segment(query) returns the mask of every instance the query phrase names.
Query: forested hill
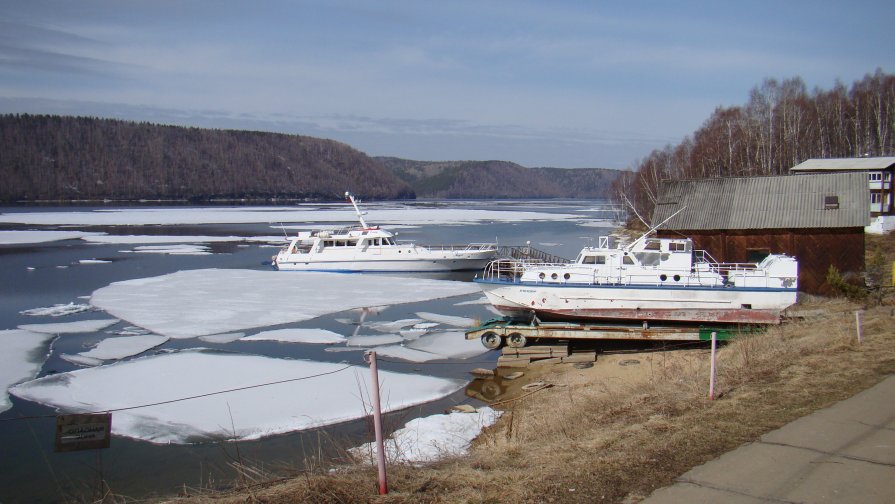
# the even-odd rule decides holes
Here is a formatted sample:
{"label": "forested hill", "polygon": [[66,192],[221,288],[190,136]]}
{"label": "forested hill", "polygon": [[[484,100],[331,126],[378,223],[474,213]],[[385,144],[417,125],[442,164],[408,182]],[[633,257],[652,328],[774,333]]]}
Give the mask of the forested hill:
{"label": "forested hill", "polygon": [[367,155],[339,142],[303,136],[244,131],[203,129],[158,125],[106,119],[29,115],[1,115],[0,120],[0,202],[26,202],[38,200],[155,199],[181,199],[195,201],[230,198],[279,198],[340,199],[347,189],[369,199],[397,199],[415,197],[410,187]]}
{"label": "forested hill", "polygon": [[376,159],[412,187],[418,197],[435,198],[604,198],[609,196],[612,184],[621,173],[617,170],[594,168],[563,169],[555,168],[527,168],[514,163],[502,161],[444,161],[440,162],[414,161],[388,157],[376,157]]}
{"label": "forested hill", "polygon": [[603,169],[527,168],[503,161],[427,162],[372,157],[336,141],[303,136],[261,132],[191,128],[107,119],[18,114],[0,116],[0,203],[24,203],[40,201],[113,200],[183,200],[195,202],[235,199],[294,199],[337,200],[347,189],[366,199],[451,198],[604,198],[620,172]]}

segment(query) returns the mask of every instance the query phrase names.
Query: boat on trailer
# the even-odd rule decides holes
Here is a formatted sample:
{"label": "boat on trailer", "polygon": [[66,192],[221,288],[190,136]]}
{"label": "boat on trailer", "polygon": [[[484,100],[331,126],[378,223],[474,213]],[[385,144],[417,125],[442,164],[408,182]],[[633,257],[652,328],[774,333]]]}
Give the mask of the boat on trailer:
{"label": "boat on trailer", "polygon": [[726,323],[779,324],[783,310],[797,301],[798,264],[795,258],[782,254],[771,254],[757,263],[718,263],[706,251],[694,250],[690,238],[647,238],[651,231],[626,246],[611,247],[609,237],[600,237],[597,247],[584,247],[575,260],[569,263],[551,263],[509,259],[491,261],[475,279],[494,308],[506,316],[558,321],[605,320]]}
{"label": "boat on trailer", "polygon": [[490,243],[475,243],[463,245],[421,245],[396,240],[394,234],[377,226],[371,226],[365,220],[352,194],[346,191],[346,196],[354,208],[359,224],[335,230],[320,230],[300,232],[272,258],[272,265],[276,270],[297,271],[360,272],[441,272],[479,270],[496,257],[498,245]]}

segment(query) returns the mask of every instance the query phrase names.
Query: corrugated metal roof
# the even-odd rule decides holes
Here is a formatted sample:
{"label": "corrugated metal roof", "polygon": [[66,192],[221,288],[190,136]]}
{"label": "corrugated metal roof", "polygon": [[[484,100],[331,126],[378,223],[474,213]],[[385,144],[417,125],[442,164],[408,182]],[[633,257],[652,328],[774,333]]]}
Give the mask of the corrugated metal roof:
{"label": "corrugated metal roof", "polygon": [[[869,191],[866,175],[862,173],[833,173],[764,177],[675,180],[664,180],[660,186],[658,200],[652,218],[653,225],[661,222],[682,208],[686,208],[658,229],[692,230],[818,228],[861,227],[869,225]],[[838,209],[825,209],[826,196],[838,196]]]}
{"label": "corrugated metal roof", "polygon": [[895,157],[868,157],[866,158],[842,158],[820,159],[810,159],[803,162],[790,169],[795,172],[806,171],[830,170],[832,171],[855,170],[863,171],[870,170],[881,170],[889,168],[895,165]]}

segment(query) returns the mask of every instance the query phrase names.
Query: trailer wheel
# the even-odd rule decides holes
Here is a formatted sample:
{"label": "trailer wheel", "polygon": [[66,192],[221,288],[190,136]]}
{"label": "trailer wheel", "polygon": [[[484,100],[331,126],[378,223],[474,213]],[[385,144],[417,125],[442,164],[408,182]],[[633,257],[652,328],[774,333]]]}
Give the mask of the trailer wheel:
{"label": "trailer wheel", "polygon": [[503,339],[497,334],[493,332],[487,332],[481,336],[481,341],[483,346],[491,350],[499,349],[503,344]]}
{"label": "trailer wheel", "polygon": [[519,333],[513,333],[507,336],[507,345],[513,348],[520,348],[525,346],[527,342],[527,338],[523,335]]}

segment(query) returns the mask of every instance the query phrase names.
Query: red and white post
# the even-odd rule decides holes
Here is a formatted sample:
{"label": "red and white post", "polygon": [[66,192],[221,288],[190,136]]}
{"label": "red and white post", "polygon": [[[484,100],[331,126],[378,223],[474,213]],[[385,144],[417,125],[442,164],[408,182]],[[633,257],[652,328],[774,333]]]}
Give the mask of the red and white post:
{"label": "red and white post", "polygon": [[715,394],[714,387],[715,389],[716,366],[717,333],[712,331],[711,336],[711,348],[710,371],[709,398],[711,400],[715,400]]}
{"label": "red and white post", "polygon": [[388,493],[387,485],[386,466],[385,468],[386,461],[382,431],[381,409],[377,360],[375,351],[369,351],[365,355],[367,361],[370,365],[372,378],[371,389],[372,387],[371,398],[373,407],[374,427],[376,442],[378,472],[379,486],[379,494],[384,495]]}

